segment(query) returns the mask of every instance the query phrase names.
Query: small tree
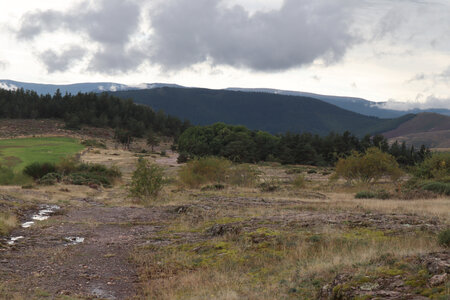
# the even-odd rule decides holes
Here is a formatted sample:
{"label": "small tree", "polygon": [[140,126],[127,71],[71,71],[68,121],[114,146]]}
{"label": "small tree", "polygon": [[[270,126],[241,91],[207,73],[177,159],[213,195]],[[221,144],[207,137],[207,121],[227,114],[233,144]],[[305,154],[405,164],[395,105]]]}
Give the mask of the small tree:
{"label": "small tree", "polygon": [[347,181],[351,182],[355,180],[367,183],[375,182],[384,176],[389,176],[391,180],[396,181],[401,177],[402,173],[397,162],[393,156],[387,153],[382,152],[379,148],[376,147],[368,148],[365,154],[354,152],[346,158],[341,158],[336,165],[336,176],[345,178]]}
{"label": "small tree", "polygon": [[148,146],[151,146],[152,153],[154,151],[154,147],[159,145],[160,141],[159,137],[157,136],[153,130],[149,130],[146,137],[146,141]]}
{"label": "small tree", "polygon": [[116,128],[114,137],[115,141],[123,145],[125,149],[129,149],[132,141],[132,136],[130,132],[126,130],[118,129],[117,130]]}
{"label": "small tree", "polygon": [[152,199],[155,199],[161,190],[164,184],[163,169],[157,165],[153,164],[140,157],[137,163],[137,167],[132,176],[132,179],[129,190],[130,196],[140,199],[140,201],[145,203]]}

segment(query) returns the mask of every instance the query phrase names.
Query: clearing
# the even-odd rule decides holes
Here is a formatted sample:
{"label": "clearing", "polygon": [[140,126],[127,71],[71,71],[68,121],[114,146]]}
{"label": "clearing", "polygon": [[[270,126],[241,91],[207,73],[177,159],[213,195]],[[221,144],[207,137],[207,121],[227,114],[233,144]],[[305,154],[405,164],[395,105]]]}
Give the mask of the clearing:
{"label": "clearing", "polygon": [[[81,157],[82,161],[120,167],[123,173],[123,181],[110,188],[80,186],[61,184],[24,189],[16,186],[0,186],[0,210],[14,212],[20,224],[34,219],[35,223],[29,228],[16,227],[9,236],[0,238],[0,299],[296,299],[449,299],[450,252],[437,243],[437,234],[450,225],[450,202],[448,197],[408,200],[354,199],[354,194],[362,188],[328,181],[331,170],[306,166],[288,167],[277,164],[262,164],[255,166],[266,181],[277,185],[273,191],[264,191],[257,187],[225,186],[222,190],[211,187],[200,189],[181,188],[176,181],[177,170],[176,157],[165,144],[156,151],[166,150],[167,156],[137,153],[113,148],[87,150]],[[151,206],[143,206],[128,198],[126,188],[138,157],[144,157],[162,166],[171,179],[157,200]],[[299,171],[305,176],[305,188],[293,188],[291,182]],[[58,206],[46,220],[38,221],[34,216],[53,205]],[[69,138],[66,150],[75,151],[76,142]],[[381,188],[395,188],[386,183],[380,183]]]}

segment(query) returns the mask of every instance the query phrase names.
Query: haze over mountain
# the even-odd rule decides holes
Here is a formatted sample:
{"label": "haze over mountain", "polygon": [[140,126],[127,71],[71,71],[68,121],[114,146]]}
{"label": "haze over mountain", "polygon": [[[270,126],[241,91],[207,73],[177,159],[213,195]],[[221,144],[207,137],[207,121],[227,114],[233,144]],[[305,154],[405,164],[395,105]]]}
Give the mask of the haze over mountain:
{"label": "haze over mountain", "polygon": [[[430,109],[395,110],[383,108],[383,102],[375,102],[360,98],[325,95],[296,91],[291,91],[262,88],[256,88],[252,89],[246,88],[229,88],[225,90],[233,91],[250,92],[267,93],[281,95],[309,97],[321,100],[347,110],[368,116],[373,116],[381,118],[396,118],[408,114],[416,114],[424,112],[432,112],[450,116],[450,110],[438,108]],[[39,94],[53,94],[59,89],[62,94],[68,93],[75,94],[79,92],[85,93],[88,92],[108,92],[134,90],[159,88],[162,87],[187,88],[180,85],[164,83],[144,83],[136,85],[129,85],[111,82],[102,82],[80,83],[61,85],[32,83],[21,82],[9,80],[0,80],[0,88],[10,89],[19,88],[27,89],[35,91]]]}

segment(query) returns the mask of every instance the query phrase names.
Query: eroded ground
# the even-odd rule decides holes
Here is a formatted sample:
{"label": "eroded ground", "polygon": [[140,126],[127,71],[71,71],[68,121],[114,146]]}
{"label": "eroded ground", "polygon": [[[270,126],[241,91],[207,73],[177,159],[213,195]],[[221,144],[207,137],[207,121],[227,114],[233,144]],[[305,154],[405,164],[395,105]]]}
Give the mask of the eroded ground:
{"label": "eroded ground", "polygon": [[[0,207],[15,211],[23,222],[29,221],[43,204],[60,206],[47,220],[37,221],[29,228],[16,228],[11,237],[24,237],[9,245],[10,238],[2,240],[0,251],[0,298],[11,299],[238,299],[354,299],[447,299],[449,294],[450,255],[448,250],[438,245],[436,234],[449,226],[450,203],[448,198],[421,200],[354,200],[353,191],[328,184],[328,172],[310,172],[306,189],[295,190],[287,186],[292,173],[279,166],[259,166],[266,176],[279,178],[280,190],[265,193],[257,188],[226,187],[222,190],[185,190],[173,183],[165,188],[158,201],[148,207],[137,204],[127,197],[126,187],[138,155],[121,149],[87,151],[81,158],[85,161],[119,166],[125,175],[123,181],[110,189],[94,189],[87,187],[61,185],[28,189],[5,187],[0,188]],[[175,176],[177,168],[175,155],[169,152],[169,156],[148,155],[144,156],[165,167],[168,176]]]}

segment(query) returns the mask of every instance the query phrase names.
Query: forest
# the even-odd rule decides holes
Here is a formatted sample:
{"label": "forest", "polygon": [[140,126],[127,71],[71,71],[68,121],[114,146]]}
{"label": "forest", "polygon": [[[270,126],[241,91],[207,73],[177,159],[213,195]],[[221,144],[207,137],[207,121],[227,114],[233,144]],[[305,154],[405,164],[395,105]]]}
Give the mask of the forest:
{"label": "forest", "polygon": [[172,137],[176,137],[191,125],[188,121],[181,121],[179,118],[168,115],[161,111],[156,112],[148,106],[135,104],[132,100],[124,100],[105,93],[100,94],[92,93],[79,93],[75,95],[67,94],[63,95],[58,91],[53,95],[38,95],[36,92],[22,89],[14,90],[8,90],[0,89],[0,118],[20,119],[64,119],[68,128],[73,129],[77,129],[82,125],[87,125],[97,127],[109,127],[127,131],[131,136],[138,137],[142,137],[149,130],[161,135]]}
{"label": "forest", "polygon": [[289,133],[274,135],[261,131],[253,131],[243,126],[236,126],[217,123],[210,126],[198,126],[187,129],[178,139],[178,149],[180,153],[181,159],[187,159],[205,156],[219,156],[227,158],[235,162],[246,162],[251,163],[263,161],[276,161],[286,164],[301,164],[321,166],[330,166],[335,164],[339,158],[350,155],[353,151],[362,152],[371,147],[376,147],[394,156],[400,165],[414,165],[421,162],[429,155],[430,151],[424,146],[417,150],[413,146],[409,147],[404,143],[400,144],[396,142],[389,146],[386,138],[381,135],[372,136],[368,135],[359,138],[347,131],[342,134],[331,133],[326,136],[315,135],[308,133],[297,134]]}

